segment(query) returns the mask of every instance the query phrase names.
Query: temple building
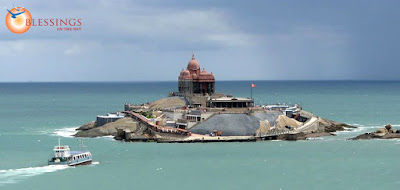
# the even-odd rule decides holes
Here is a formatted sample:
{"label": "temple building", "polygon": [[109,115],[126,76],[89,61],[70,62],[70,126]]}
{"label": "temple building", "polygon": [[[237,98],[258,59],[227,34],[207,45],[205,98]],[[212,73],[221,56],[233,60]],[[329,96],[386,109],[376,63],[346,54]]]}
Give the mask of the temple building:
{"label": "temple building", "polygon": [[186,70],[182,69],[178,78],[178,85],[179,93],[182,95],[190,95],[194,94],[211,95],[215,93],[215,78],[213,74],[214,73],[209,73],[203,68],[201,71],[199,63],[195,58],[194,54],[193,54],[191,59],[188,64]]}
{"label": "temple building", "polygon": [[[170,94],[170,96],[180,96],[185,98],[188,103],[189,107],[197,107],[220,108],[246,108],[254,106],[254,100],[247,98],[238,98],[231,95],[225,95],[221,93],[216,93],[215,84],[215,78],[213,73],[208,73],[203,67],[202,71],[198,62],[193,54],[191,59],[188,63],[186,69],[182,69],[178,78],[178,88],[179,92]],[[189,119],[197,120],[199,118],[191,115]]]}

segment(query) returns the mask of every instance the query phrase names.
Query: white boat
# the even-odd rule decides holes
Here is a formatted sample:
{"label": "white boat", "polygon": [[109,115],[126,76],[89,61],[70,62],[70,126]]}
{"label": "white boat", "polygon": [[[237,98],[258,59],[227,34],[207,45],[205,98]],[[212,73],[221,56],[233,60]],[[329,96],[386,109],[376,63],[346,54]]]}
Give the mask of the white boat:
{"label": "white boat", "polygon": [[90,152],[88,151],[70,151],[70,149],[68,145],[62,145],[60,144],[60,140],[59,138],[59,143],[58,145],[54,147],[53,152],[54,150],[54,156],[49,160],[48,161],[48,165],[65,165],[72,166],[84,164],[90,164],[92,161],[92,156]]}

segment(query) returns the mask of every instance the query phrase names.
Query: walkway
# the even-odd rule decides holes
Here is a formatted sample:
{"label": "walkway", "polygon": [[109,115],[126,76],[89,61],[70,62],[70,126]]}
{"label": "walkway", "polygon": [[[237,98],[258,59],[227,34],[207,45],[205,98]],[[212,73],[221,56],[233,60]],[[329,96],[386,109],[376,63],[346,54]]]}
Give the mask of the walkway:
{"label": "walkway", "polygon": [[304,123],[305,124],[301,126],[295,130],[291,131],[292,130],[281,129],[271,130],[266,134],[259,137],[265,137],[276,136],[286,134],[297,134],[304,131],[309,129],[314,126],[318,124],[318,118],[316,117],[311,117],[308,121]]}
{"label": "walkway", "polygon": [[137,113],[130,111],[125,111],[121,112],[124,113],[129,116],[138,121],[144,124],[150,129],[157,132],[164,133],[177,134],[186,136],[190,136],[191,134],[190,132],[184,129],[167,127],[164,127],[153,124],[155,123],[150,122],[143,116]]}

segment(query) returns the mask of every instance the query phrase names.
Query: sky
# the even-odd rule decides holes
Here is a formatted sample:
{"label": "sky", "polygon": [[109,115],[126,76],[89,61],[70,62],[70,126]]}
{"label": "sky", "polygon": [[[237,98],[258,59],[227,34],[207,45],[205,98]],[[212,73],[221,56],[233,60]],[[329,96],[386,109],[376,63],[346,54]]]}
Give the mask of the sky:
{"label": "sky", "polygon": [[[85,81],[176,81],[182,68],[186,68],[193,51],[201,67],[214,74],[217,80],[400,80],[400,10],[400,1],[382,0],[330,0],[326,1],[314,0],[247,1],[241,0],[198,0],[194,1],[174,0],[145,0],[141,1],[123,0],[19,0],[0,0],[0,82],[32,82]],[[31,27],[29,31],[23,34],[14,34],[8,30],[5,23],[6,10],[16,6],[25,7],[31,14],[33,19],[46,18],[82,18],[81,31],[57,31],[56,27]]]}

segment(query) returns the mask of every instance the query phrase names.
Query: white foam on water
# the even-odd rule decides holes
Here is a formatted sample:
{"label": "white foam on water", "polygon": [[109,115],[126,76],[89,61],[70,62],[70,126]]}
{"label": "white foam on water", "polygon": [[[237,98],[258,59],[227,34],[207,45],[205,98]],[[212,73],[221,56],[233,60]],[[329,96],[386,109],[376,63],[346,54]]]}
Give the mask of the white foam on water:
{"label": "white foam on water", "polygon": [[334,132],[334,134],[338,134],[351,133],[359,133],[367,130],[370,131],[374,131],[370,129],[376,129],[384,127],[382,126],[365,126],[361,125],[359,126],[355,126],[358,128],[345,128],[345,130],[344,131],[340,131]]}
{"label": "white foam on water", "polygon": [[349,125],[357,127],[363,127],[364,125],[363,124],[353,123],[351,124],[349,124]]}
{"label": "white foam on water", "polygon": [[320,137],[308,137],[307,140],[324,140],[324,138]]}
{"label": "white foam on water", "polygon": [[100,162],[92,162],[92,165],[96,165],[100,164]]}
{"label": "white foam on water", "polygon": [[98,137],[95,138],[101,138],[110,140],[115,141],[116,141],[114,138],[114,136],[110,135],[106,136],[102,136]]}
{"label": "white foam on water", "polygon": [[38,131],[40,134],[45,135],[58,136],[63,137],[72,138],[74,134],[75,134],[79,131],[76,131],[77,126],[74,127],[70,126],[72,127],[67,127],[56,129],[45,129],[47,130]]}
{"label": "white foam on water", "polygon": [[0,186],[7,184],[17,183],[19,181],[29,177],[40,175],[45,173],[54,172],[59,170],[63,170],[69,167],[65,165],[50,165],[52,166],[32,167],[26,168],[14,169],[0,170]]}
{"label": "white foam on water", "polygon": [[68,138],[72,138],[74,134],[75,136],[76,132],[77,134],[76,127],[69,127],[65,128],[57,129],[50,134],[53,136],[59,136]]}

